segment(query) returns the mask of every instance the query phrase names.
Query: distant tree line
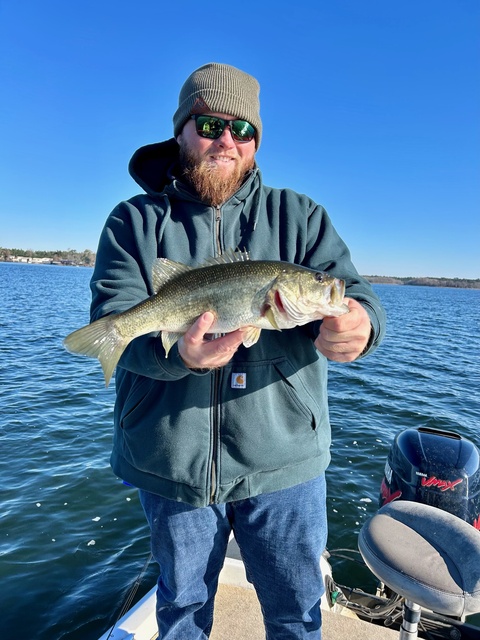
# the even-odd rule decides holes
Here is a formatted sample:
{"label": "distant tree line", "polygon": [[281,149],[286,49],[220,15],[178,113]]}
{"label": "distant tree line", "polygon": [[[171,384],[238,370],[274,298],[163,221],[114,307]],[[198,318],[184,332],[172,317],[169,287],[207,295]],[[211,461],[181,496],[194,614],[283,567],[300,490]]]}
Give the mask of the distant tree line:
{"label": "distant tree line", "polygon": [[375,276],[364,276],[370,283],[385,284],[392,284],[418,286],[444,287],[457,288],[465,288],[480,289],[480,279],[445,278],[422,277],[418,278],[410,277],[397,277]]}
{"label": "distant tree line", "polygon": [[39,260],[48,259],[55,263],[59,263],[86,266],[94,266],[95,262],[96,254],[90,250],[86,249],[82,252],[78,252],[73,249],[50,251],[37,251],[29,249],[6,248],[0,247],[0,261],[12,261],[22,257]]}
{"label": "distant tree line", "polygon": [[[95,266],[96,254],[90,250],[86,249],[80,253],[73,249],[50,251],[36,251],[29,249],[4,248],[0,247],[0,261],[13,261],[21,257],[24,257],[37,260],[50,259],[52,263],[88,266]],[[370,283],[421,286],[464,288],[480,289],[480,279],[417,277],[401,277],[375,276],[364,276]]]}

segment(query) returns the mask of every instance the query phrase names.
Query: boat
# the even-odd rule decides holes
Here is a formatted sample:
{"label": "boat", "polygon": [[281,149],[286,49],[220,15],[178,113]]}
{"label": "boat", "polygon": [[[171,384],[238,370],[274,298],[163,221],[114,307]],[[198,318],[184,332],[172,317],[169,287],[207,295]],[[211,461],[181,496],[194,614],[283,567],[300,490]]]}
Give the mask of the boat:
{"label": "boat", "polygon": [[[320,562],[325,584],[325,593],[321,600],[322,620],[322,637],[326,640],[414,640],[419,637],[428,640],[480,640],[480,628],[469,623],[466,618],[480,611],[480,452],[474,444],[455,433],[420,427],[402,431],[396,437],[389,453],[379,494],[379,509],[360,530],[357,550],[325,551]],[[248,581],[238,548],[233,536],[229,543],[226,560],[221,573],[211,640],[262,640],[265,636],[260,609],[253,587]],[[155,586],[98,640],[155,640],[158,636],[155,612]],[[336,557],[361,562],[377,581],[376,593],[367,593],[353,586],[337,584],[331,564]]]}

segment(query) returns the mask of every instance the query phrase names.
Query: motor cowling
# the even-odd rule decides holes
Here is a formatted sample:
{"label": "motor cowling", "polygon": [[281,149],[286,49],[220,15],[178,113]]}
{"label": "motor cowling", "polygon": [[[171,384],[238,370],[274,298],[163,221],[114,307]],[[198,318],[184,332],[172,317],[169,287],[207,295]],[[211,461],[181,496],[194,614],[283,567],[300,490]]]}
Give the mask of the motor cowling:
{"label": "motor cowling", "polygon": [[394,500],[409,500],[431,505],[451,513],[468,522],[480,531],[480,452],[472,442],[453,432],[423,427],[407,429],[397,434],[389,452],[380,491],[379,503],[380,507]]}

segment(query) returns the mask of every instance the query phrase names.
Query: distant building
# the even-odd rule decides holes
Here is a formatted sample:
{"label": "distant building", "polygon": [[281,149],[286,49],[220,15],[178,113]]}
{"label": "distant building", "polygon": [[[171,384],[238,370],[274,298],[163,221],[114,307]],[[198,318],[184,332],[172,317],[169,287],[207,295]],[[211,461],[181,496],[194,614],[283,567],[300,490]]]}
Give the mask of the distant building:
{"label": "distant building", "polygon": [[10,256],[8,261],[11,262],[27,263],[36,264],[52,264],[52,258],[48,257],[42,258],[38,258],[26,256]]}

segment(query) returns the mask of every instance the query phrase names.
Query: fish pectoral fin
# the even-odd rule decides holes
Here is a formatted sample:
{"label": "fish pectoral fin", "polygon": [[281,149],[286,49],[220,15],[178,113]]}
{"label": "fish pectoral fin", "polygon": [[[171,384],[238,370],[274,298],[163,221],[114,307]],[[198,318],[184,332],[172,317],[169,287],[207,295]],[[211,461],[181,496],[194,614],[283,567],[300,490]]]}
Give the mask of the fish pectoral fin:
{"label": "fish pectoral fin", "polygon": [[248,348],[252,346],[259,340],[261,332],[260,328],[254,326],[250,326],[243,330],[243,334],[244,338],[243,341],[243,345]]}
{"label": "fish pectoral fin", "polygon": [[281,330],[276,321],[274,313],[271,307],[269,306],[266,310],[264,314],[265,318],[269,321],[273,328],[277,330]]}
{"label": "fish pectoral fin", "polygon": [[168,354],[170,350],[182,336],[183,333],[172,332],[162,331],[161,334],[162,345],[163,345],[165,352],[165,357],[168,358]]}
{"label": "fish pectoral fin", "polygon": [[183,273],[190,271],[193,268],[180,262],[176,262],[165,258],[157,258],[154,262],[152,270],[152,281],[154,292],[156,293],[168,282]]}

